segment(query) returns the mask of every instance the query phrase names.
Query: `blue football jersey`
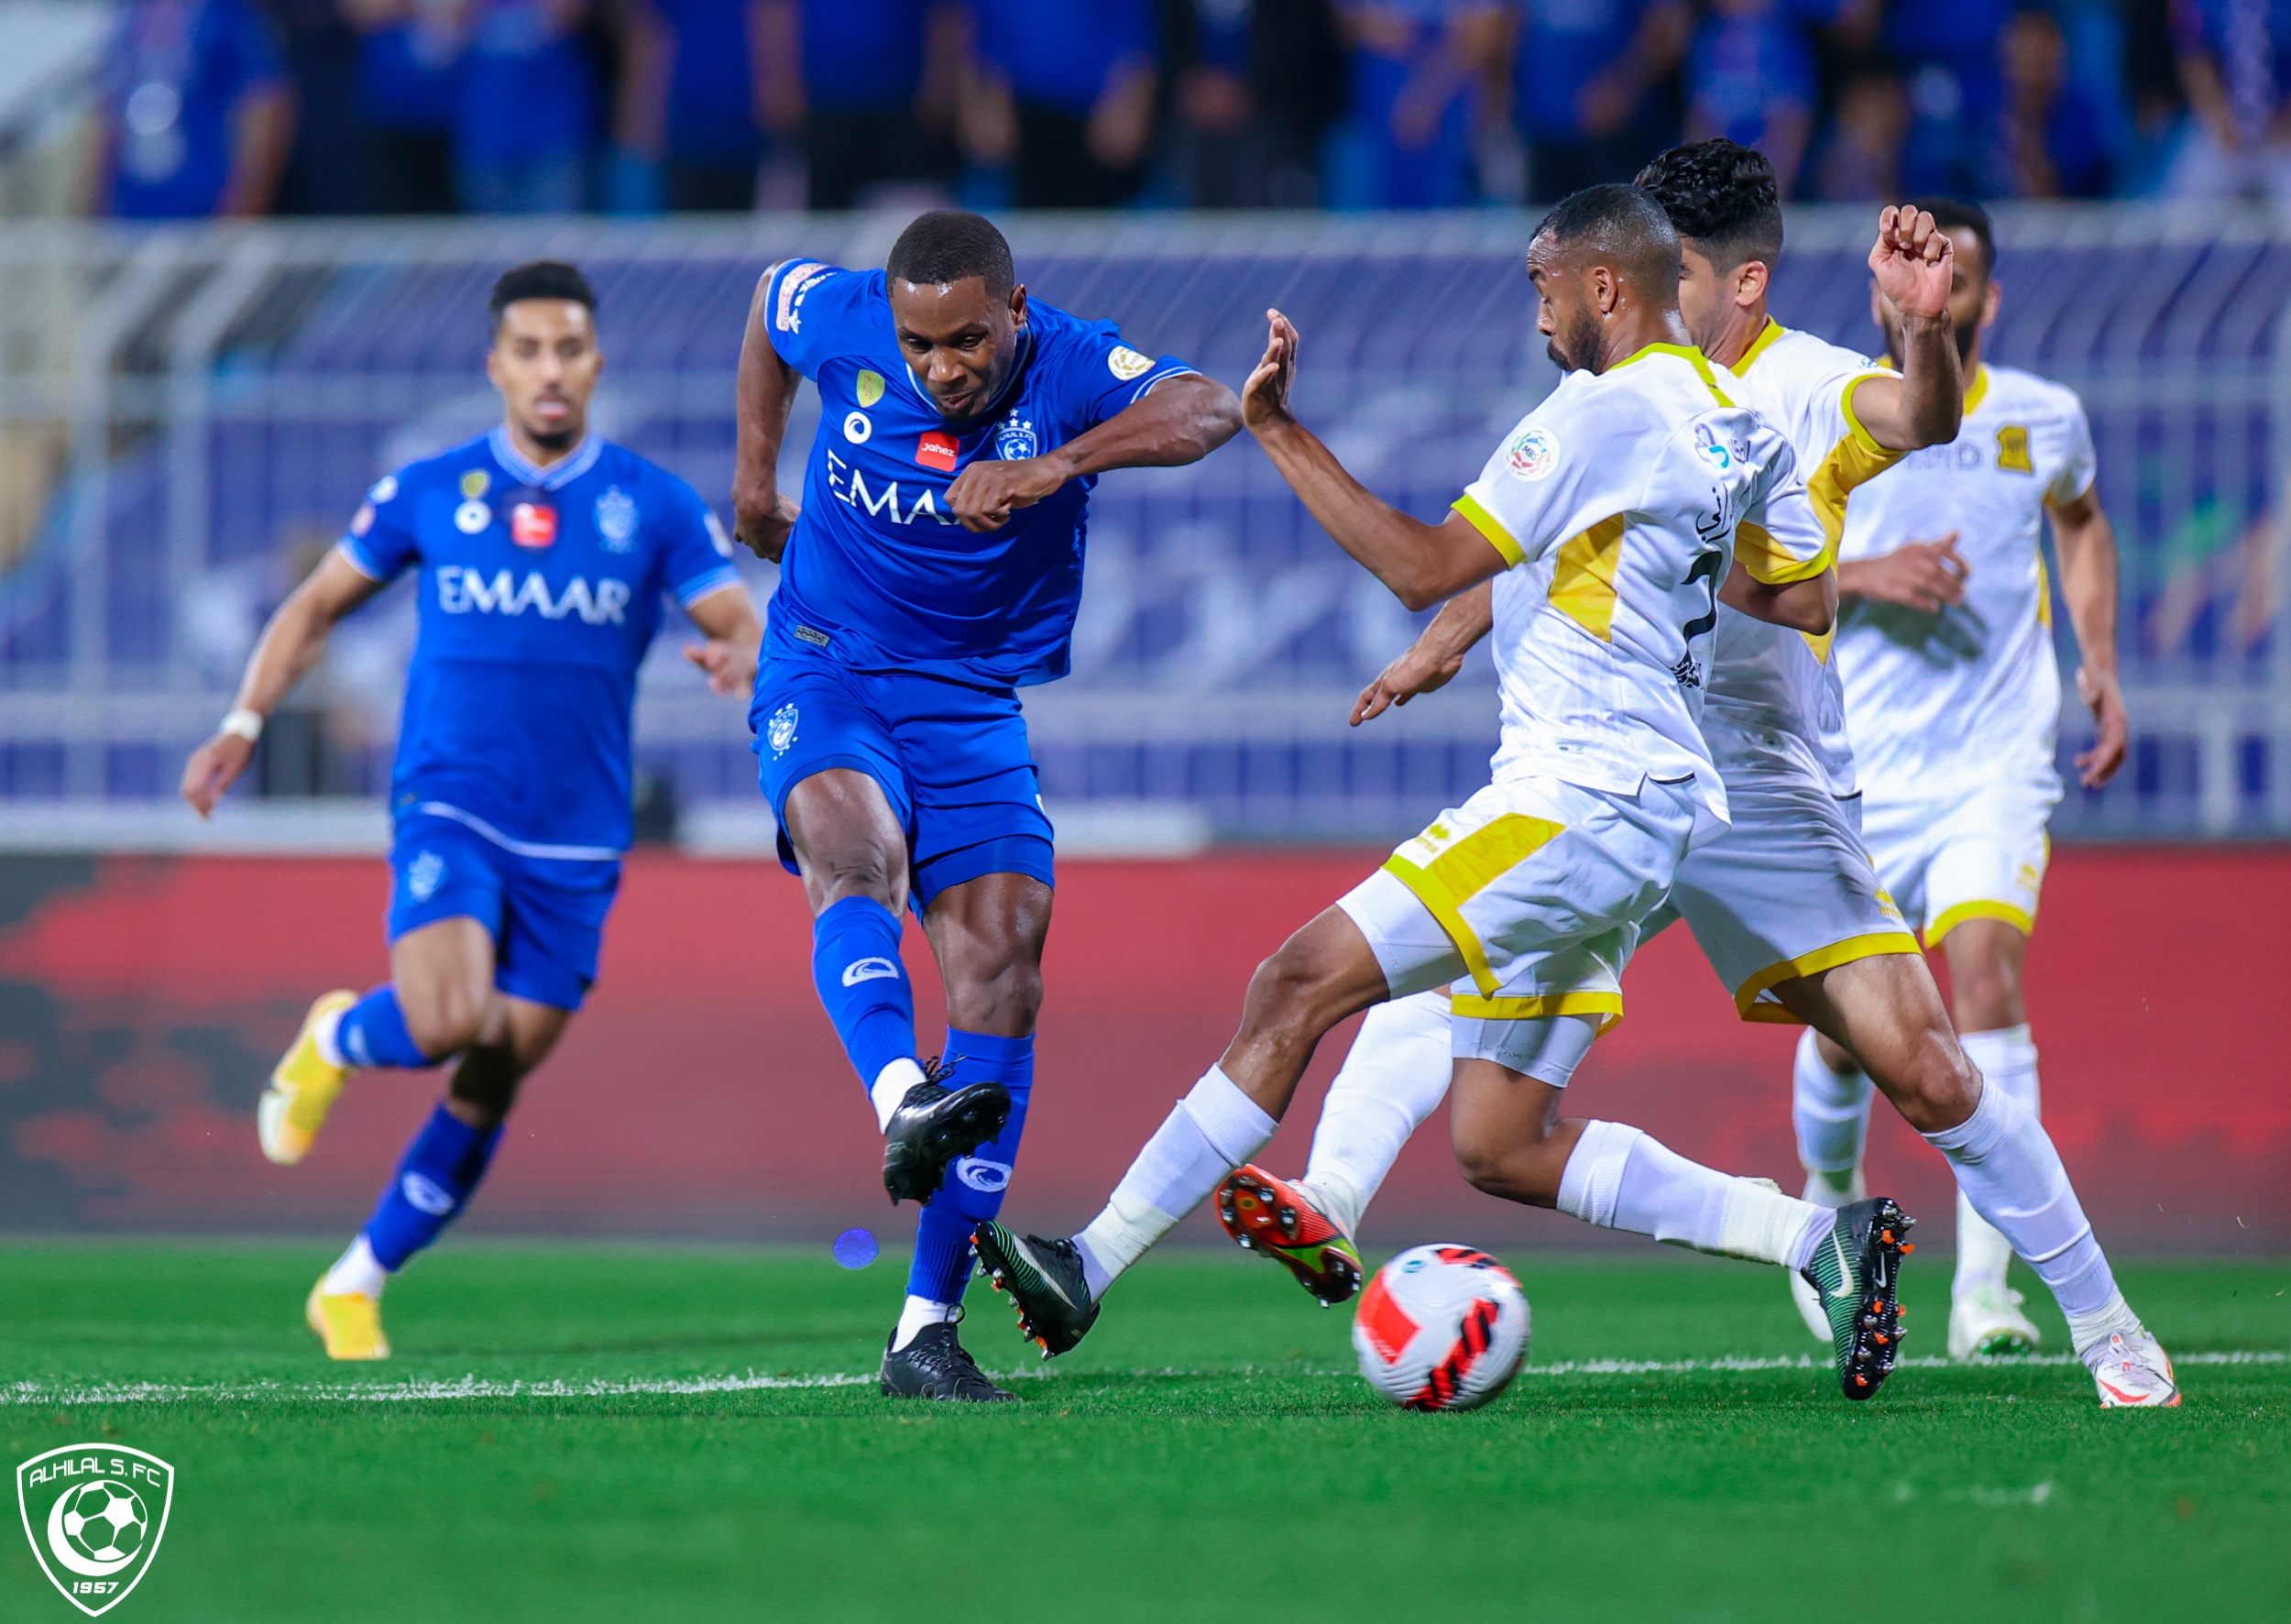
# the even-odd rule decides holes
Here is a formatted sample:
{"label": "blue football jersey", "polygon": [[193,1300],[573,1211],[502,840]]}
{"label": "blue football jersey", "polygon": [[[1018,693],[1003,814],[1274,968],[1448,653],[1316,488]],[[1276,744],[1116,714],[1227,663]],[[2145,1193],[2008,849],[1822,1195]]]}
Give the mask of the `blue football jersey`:
{"label": "blue football jersey", "polygon": [[339,544],[353,565],[379,581],[419,567],[418,635],[408,676],[390,799],[395,816],[422,811],[455,817],[527,856],[608,858],[626,848],[631,836],[630,715],[638,669],[662,621],[663,594],[685,605],[740,584],[728,536],[696,491],[683,480],[622,447],[593,438],[545,471],[526,460],[500,430],[397,472],[375,485]]}
{"label": "blue football jersey", "polygon": [[1088,492],[1095,478],[1076,479],[994,531],[973,534],[948,510],[948,487],[974,459],[1025,459],[1053,449],[1122,411],[1164,379],[1195,370],[1174,357],[1152,357],[1126,346],[1113,322],[1086,322],[1040,302],[1030,302],[1018,358],[1000,397],[975,423],[959,433],[941,415],[899,350],[882,271],[854,271],[799,259],[774,268],[768,283],[770,337],[776,353],[818,386],[823,413],[807,464],[801,515],[784,551],[781,581],[769,609],[766,653],[774,657],[826,655],[857,670],[914,672],[999,687],[1045,682],[1066,675],[1082,579]]}

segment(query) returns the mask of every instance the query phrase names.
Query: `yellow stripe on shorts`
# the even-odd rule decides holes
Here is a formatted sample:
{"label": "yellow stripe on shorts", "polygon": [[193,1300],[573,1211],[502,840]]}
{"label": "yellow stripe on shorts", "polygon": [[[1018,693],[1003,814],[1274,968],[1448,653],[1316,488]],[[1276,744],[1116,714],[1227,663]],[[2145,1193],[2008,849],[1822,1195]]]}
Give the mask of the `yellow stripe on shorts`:
{"label": "yellow stripe on shorts", "polygon": [[1948,933],[1958,925],[1975,918],[1997,919],[2013,926],[2024,936],[2033,936],[2033,916],[2015,905],[1993,900],[1975,900],[1957,905],[1946,910],[1926,927],[1924,934],[1924,945],[1929,948],[1938,945]]}
{"label": "yellow stripe on shorts", "polygon": [[[1499,990],[1483,945],[1460,911],[1463,904],[1565,830],[1565,825],[1521,814],[1504,814],[1449,844],[1442,827],[1437,824],[1390,857],[1383,866],[1415,894],[1448,935],[1482,993],[1491,996]],[[1435,852],[1421,863],[1403,854],[1412,846]]]}
{"label": "yellow stripe on shorts", "polygon": [[1558,993],[1529,996],[1457,996],[1452,1000],[1452,1014],[1458,1018],[1516,1020],[1540,1019],[1562,1015],[1598,1015],[1598,1034],[1602,1036],[1621,1022],[1624,1004],[1620,991],[1579,990]]}
{"label": "yellow stripe on shorts", "polygon": [[1922,951],[1916,938],[1905,930],[1875,932],[1847,938],[1799,957],[1779,962],[1757,972],[1736,990],[1734,996],[1739,1016],[1745,1021],[1800,1024],[1799,1018],[1779,1004],[1759,1004],[1760,996],[1776,985],[1867,958],[1894,954],[1918,955]]}

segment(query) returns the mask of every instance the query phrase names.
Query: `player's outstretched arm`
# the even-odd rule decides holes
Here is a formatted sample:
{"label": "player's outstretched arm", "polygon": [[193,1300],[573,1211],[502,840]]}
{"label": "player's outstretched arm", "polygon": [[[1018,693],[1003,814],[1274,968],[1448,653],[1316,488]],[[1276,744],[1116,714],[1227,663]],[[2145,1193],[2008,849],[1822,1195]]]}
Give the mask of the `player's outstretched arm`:
{"label": "player's outstretched arm", "polygon": [[1230,440],[1242,427],[1239,403],[1227,387],[1199,374],[1179,374],[1158,382],[1143,399],[1044,455],[1010,461],[981,459],[968,465],[948,488],[949,509],[967,529],[981,532],[1006,523],[1012,512],[1047,499],[1069,480],[1119,468],[1182,466],[1198,461]]}
{"label": "player's outstretched arm", "polygon": [[769,287],[773,272],[768,269],[757,283],[741,346],[736,383],[736,446],[733,481],[734,536],[760,557],[777,563],[800,510],[797,503],[778,489],[778,464],[792,407],[802,375],[777,353],[769,337]]}
{"label": "player's outstretched arm", "polygon": [[1901,313],[1902,349],[1900,377],[1869,378],[1853,386],[1851,407],[1855,417],[1882,446],[1908,452],[1955,440],[1962,422],[1963,379],[1947,301],[1955,269],[1953,244],[1926,211],[1888,206],[1881,214],[1878,236],[1868,260],[1880,293]]}
{"label": "player's outstretched arm", "polygon": [[250,763],[255,741],[249,736],[319,659],[331,629],[339,620],[379,590],[383,583],[359,571],[339,549],[333,551],[273,613],[251,654],[227,720],[237,725],[246,718],[247,731],[220,730],[191,754],[180,789],[186,801],[204,818]]}
{"label": "player's outstretched arm", "polygon": [[1410,647],[1388,664],[1359,695],[1349,720],[1355,727],[1396,706],[1405,706],[1413,697],[1442,687],[1460,672],[1468,652],[1492,630],[1492,586],[1485,582],[1450,599]]}
{"label": "player's outstretched arm", "polygon": [[1503,572],[1508,562],[1469,520],[1452,511],[1442,524],[1429,525],[1389,506],[1354,478],[1317,436],[1299,424],[1289,407],[1299,335],[1285,314],[1268,310],[1268,348],[1242,391],[1244,419],[1274,465],[1331,537],[1414,610],[1425,609]]}
{"label": "player's outstretched arm", "polygon": [[2076,678],[2078,694],[2093,713],[2098,735],[2094,747],[2076,758],[2086,788],[2100,788],[2117,774],[2127,756],[2129,724],[2117,669],[2118,557],[2111,524],[2098,499],[2097,489],[2088,489],[2069,503],[2048,503],[2061,565],[2062,590],[2079,644],[2080,663]]}
{"label": "player's outstretched arm", "polygon": [[684,656],[706,674],[712,692],[720,697],[747,693],[753,687],[758,665],[762,630],[746,586],[732,583],[686,606],[686,613],[707,641],[685,647]]}
{"label": "player's outstretched arm", "polygon": [[1963,601],[1970,565],[1957,550],[1959,533],[1953,531],[1932,542],[1906,542],[1891,552],[1869,558],[1844,562],[1838,566],[1839,590],[1846,597],[1894,604],[1935,615]]}
{"label": "player's outstretched arm", "polygon": [[1729,568],[1719,594],[1720,601],[1756,619],[1816,637],[1827,634],[1835,625],[1838,598],[1837,572],[1833,567],[1807,578],[1776,586],[1759,582],[1746,568]]}

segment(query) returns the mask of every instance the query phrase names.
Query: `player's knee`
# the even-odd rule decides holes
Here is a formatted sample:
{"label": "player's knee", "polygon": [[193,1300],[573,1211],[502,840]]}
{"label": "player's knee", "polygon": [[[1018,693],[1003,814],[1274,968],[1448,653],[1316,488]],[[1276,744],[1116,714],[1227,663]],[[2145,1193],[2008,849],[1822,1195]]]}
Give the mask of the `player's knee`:
{"label": "player's knee", "polygon": [[1545,1207],[1555,1205],[1556,1189],[1546,1176],[1534,1148],[1488,1136],[1458,1135],[1454,1147],[1459,1169],[1468,1183],[1482,1192],[1517,1202]]}
{"label": "player's knee", "polygon": [[817,912],[853,896],[869,897],[895,912],[904,905],[904,858],[869,846],[834,853],[823,858],[807,858],[804,863],[805,878]]}
{"label": "player's knee", "polygon": [[1043,982],[1038,965],[1014,955],[984,975],[967,975],[947,989],[950,1024],[966,1031],[1014,1034],[1033,1031],[1043,998]]}
{"label": "player's knee", "polygon": [[1332,969],[1308,940],[1296,936],[1259,965],[1252,976],[1245,1004],[1244,1025],[1252,1029],[1288,1033],[1311,1041],[1332,1024],[1322,1008],[1332,982]]}
{"label": "player's knee", "polygon": [[1950,1034],[1937,1031],[1920,1046],[1891,1094],[1898,1110],[1912,1127],[1922,1133],[1938,1132],[1960,1124],[1969,1117],[1979,1102],[1983,1079]]}
{"label": "player's knee", "polygon": [[400,998],[409,1034],[423,1054],[436,1060],[469,1048],[482,1036],[489,997],[481,990],[447,985],[423,989],[414,993],[401,987]]}

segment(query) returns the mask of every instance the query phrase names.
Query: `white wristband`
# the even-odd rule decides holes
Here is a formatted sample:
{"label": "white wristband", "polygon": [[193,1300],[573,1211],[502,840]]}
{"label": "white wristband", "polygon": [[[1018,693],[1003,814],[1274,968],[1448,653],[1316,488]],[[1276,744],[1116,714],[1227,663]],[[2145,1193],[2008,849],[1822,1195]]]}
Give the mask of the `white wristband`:
{"label": "white wristband", "polygon": [[265,717],[251,708],[240,708],[232,710],[223,719],[217,730],[220,733],[236,736],[252,744],[259,740],[265,725]]}

